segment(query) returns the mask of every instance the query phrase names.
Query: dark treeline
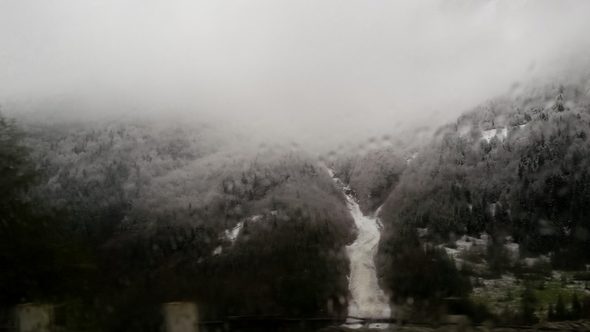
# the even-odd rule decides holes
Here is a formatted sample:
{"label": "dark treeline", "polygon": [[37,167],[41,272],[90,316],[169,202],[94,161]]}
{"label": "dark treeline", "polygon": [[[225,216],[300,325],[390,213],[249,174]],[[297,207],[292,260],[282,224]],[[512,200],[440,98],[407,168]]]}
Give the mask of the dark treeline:
{"label": "dark treeline", "polygon": [[[349,185],[354,192],[361,208],[365,214],[373,213],[386,199],[391,191],[397,184],[401,175],[405,169],[406,163],[403,150],[408,150],[407,148],[402,150],[401,147],[406,146],[406,142],[398,141],[398,145],[395,147],[367,149],[361,153],[357,153],[349,155],[345,154],[338,156],[334,162],[334,166],[337,171],[336,175]],[[390,143],[391,138],[385,137],[384,139]],[[404,154],[408,155],[408,151]]]}
{"label": "dark treeline", "polygon": [[[23,123],[20,127],[3,117],[0,123],[2,186],[0,201],[0,282],[2,307],[29,301],[61,302],[73,318],[66,323],[78,330],[147,331],[159,328],[159,303],[187,299],[199,303],[202,319],[216,319],[232,316],[342,317],[346,315],[348,262],[343,248],[354,239],[354,227],[342,194],[316,160],[300,152],[275,152],[270,147],[249,154],[208,127],[162,126],[151,124],[83,124],[55,125]],[[509,272],[535,286],[554,269],[579,270],[590,263],[590,141],[590,99],[585,81],[570,85],[532,88],[517,96],[499,97],[461,116],[457,122],[440,128],[431,142],[420,148],[408,144],[326,159],[354,192],[365,214],[384,204],[380,216],[384,227],[376,260],[381,284],[396,305],[411,308],[413,318],[434,320],[449,313],[466,314],[476,322],[492,319],[513,323],[532,324],[538,319],[537,300],[527,287],[521,295],[520,312],[496,316],[470,299],[474,279]],[[443,247],[463,235],[477,236],[487,233],[490,241],[479,259],[488,271],[473,271],[469,266],[460,269]],[[510,240],[519,244],[521,257],[550,256],[549,266],[524,267],[509,260],[505,246]],[[579,298],[580,306],[551,304],[549,320],[583,318],[586,299]]]}
{"label": "dark treeline", "polygon": [[[348,261],[343,247],[353,239],[353,223],[345,208],[343,197],[326,172],[302,154],[263,152],[253,156],[234,154],[204,128],[159,128],[154,125],[106,124],[56,126],[27,124],[20,127],[3,116],[0,120],[0,161],[2,188],[0,200],[0,298],[3,311],[18,303],[45,301],[58,304],[67,314],[66,326],[75,330],[156,331],[160,326],[159,305],[167,301],[190,300],[198,303],[202,319],[209,320],[241,315],[342,318],[346,314]],[[236,225],[242,225],[236,239],[228,235]]]}
{"label": "dark treeline", "polygon": [[[551,257],[551,269],[581,270],[590,262],[590,143],[590,100],[587,81],[569,85],[532,88],[519,95],[495,99],[460,117],[457,122],[439,129],[430,145],[425,146],[409,164],[385,203],[381,216],[386,229],[380,245],[379,256],[383,285],[395,295],[394,301],[405,304],[408,298],[421,305],[420,301],[446,303],[449,298],[463,298],[469,286],[461,283],[465,276],[473,275],[471,271],[458,271],[446,262],[446,254],[432,248],[453,241],[463,234],[477,237],[482,233],[488,233],[491,243],[483,257],[492,271],[499,274],[510,266],[504,244],[512,240],[520,244],[520,257],[533,257],[543,254]],[[419,277],[422,285],[429,284],[426,297],[423,289],[417,289],[399,280]],[[416,260],[434,262],[426,267],[412,268]],[[440,270],[446,270],[448,277],[435,276]],[[513,273],[526,275],[516,267]],[[418,229],[422,229],[423,233],[418,240]],[[399,269],[400,265],[410,269]]]}
{"label": "dark treeline", "polygon": [[[537,91],[531,96],[523,96],[515,100],[497,100],[461,117],[455,125],[442,128],[435,143],[424,150],[409,167],[395,191],[391,195],[382,216],[390,223],[405,223],[420,227],[428,227],[433,235],[445,240],[451,235],[489,233],[495,239],[510,235],[527,251],[534,254],[553,252],[558,256],[574,252],[575,259],[566,260],[574,267],[579,267],[590,258],[578,253],[587,252],[590,209],[587,203],[590,199],[590,144],[587,136],[590,129],[590,112],[588,96],[579,91],[579,86],[561,87]],[[507,128],[507,137],[495,136],[488,142],[481,137],[482,130]]]}

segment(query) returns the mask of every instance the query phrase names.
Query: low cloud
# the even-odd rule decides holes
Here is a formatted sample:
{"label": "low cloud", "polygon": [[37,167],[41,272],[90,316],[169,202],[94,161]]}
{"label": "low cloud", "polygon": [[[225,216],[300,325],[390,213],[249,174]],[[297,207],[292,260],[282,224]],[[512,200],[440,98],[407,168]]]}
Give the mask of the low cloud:
{"label": "low cloud", "polygon": [[8,112],[56,112],[78,117],[131,115],[177,117],[225,124],[261,135],[265,139],[290,139],[309,145],[387,134],[419,125],[434,125],[452,119],[472,105],[504,92],[514,84],[557,73],[590,53],[589,1],[484,1],[446,0],[437,2],[409,1],[337,1],[237,0],[223,1],[57,0],[53,1],[5,0],[0,3],[0,102]]}

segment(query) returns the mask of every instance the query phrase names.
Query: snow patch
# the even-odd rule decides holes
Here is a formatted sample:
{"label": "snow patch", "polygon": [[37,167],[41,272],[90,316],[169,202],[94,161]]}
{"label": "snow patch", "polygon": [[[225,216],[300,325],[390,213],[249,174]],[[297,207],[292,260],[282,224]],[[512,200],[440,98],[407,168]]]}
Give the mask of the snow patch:
{"label": "snow patch", "polygon": [[[240,233],[243,228],[244,224],[245,221],[240,221],[230,230],[225,230],[224,233],[225,238],[229,240],[231,243],[235,242]],[[262,215],[255,215],[245,219],[251,222],[258,222],[262,220],[264,216]],[[275,212],[277,211],[272,211]]]}
{"label": "snow patch", "polygon": [[414,160],[418,155],[418,152],[414,152],[410,157],[406,159],[406,164],[410,164],[410,162]]}
{"label": "snow patch", "polygon": [[418,228],[416,229],[418,236],[418,237],[423,238],[429,235],[429,229],[427,228]]}
{"label": "snow patch", "polygon": [[263,218],[263,215],[255,215],[256,216],[252,216],[250,219],[250,221],[254,222],[258,222],[259,221]]}
{"label": "snow patch", "polygon": [[548,264],[550,263],[550,259],[549,257],[544,255],[541,255],[537,257],[529,257],[525,258],[522,260],[526,266],[531,267],[537,264],[541,264],[543,263]]}
{"label": "snow patch", "polygon": [[494,137],[496,137],[501,141],[502,141],[507,138],[508,134],[508,129],[506,126],[505,128],[497,129],[493,129],[482,131],[482,139],[489,143]]}
{"label": "snow patch", "polygon": [[[245,221],[256,223],[264,219],[264,215],[254,215],[244,220],[239,222],[231,229],[224,230],[222,236],[219,237],[222,239],[224,238],[228,240],[233,244],[236,241],[244,226]],[[220,245],[213,250],[212,255],[215,256],[222,254],[224,248]],[[277,212],[273,210],[271,213],[272,215],[276,215]]]}
{"label": "snow patch", "polygon": [[510,262],[514,263],[518,261],[520,257],[520,251],[519,244],[514,242],[510,242],[503,245],[507,253]]}
{"label": "snow patch", "polygon": [[494,136],[495,138],[497,130],[495,129],[490,129],[492,130],[488,130],[482,131],[482,139],[487,141],[489,143]]}
{"label": "snow patch", "polygon": [[243,227],[244,222],[242,221],[243,222],[239,222],[235,227],[230,230],[226,230],[225,233],[225,237],[233,243],[237,238],[239,234]]}
{"label": "snow patch", "polygon": [[508,134],[508,128],[506,127],[502,129],[501,129],[499,133],[497,135],[500,139],[502,141],[507,138]]}
{"label": "snow patch", "polygon": [[439,248],[443,248],[449,257],[458,260],[458,256],[462,253],[474,249],[481,251],[488,247],[491,243],[491,239],[489,235],[485,233],[481,233],[479,237],[475,237],[464,235],[462,236],[453,243],[454,248],[447,247],[443,244],[438,246]]}
{"label": "snow patch", "polygon": [[466,251],[470,250],[473,245],[473,242],[469,241],[467,237],[465,235],[455,242],[455,244],[456,246],[459,251]]}
{"label": "snow patch", "polygon": [[446,253],[450,258],[455,259],[457,258],[460,252],[458,249],[451,248],[447,247],[443,247]]}
{"label": "snow patch", "polygon": [[[358,232],[356,240],[350,245],[345,248],[350,261],[349,289],[352,297],[349,303],[348,315],[353,317],[372,318],[391,318],[391,309],[389,305],[389,298],[379,286],[374,259],[377,249],[380,237],[379,219],[375,216],[378,212],[370,216],[365,216],[360,209],[358,204],[352,194],[352,190],[339,179],[333,176],[334,172],[328,168],[328,173],[332,175],[335,183],[343,192],[346,198],[348,209],[355,222]],[[348,318],[346,326],[350,328],[361,328],[360,324]],[[376,324],[373,328],[386,328],[386,324],[382,324],[378,326]]]}

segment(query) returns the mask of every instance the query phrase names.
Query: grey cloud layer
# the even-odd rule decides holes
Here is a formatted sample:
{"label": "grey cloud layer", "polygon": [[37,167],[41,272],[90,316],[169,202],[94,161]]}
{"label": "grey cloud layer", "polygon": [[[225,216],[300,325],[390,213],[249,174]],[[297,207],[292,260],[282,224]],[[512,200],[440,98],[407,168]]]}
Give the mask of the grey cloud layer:
{"label": "grey cloud layer", "polygon": [[235,123],[273,135],[295,135],[312,140],[329,139],[334,136],[387,132],[405,124],[413,124],[430,119],[448,120],[473,104],[506,90],[513,82],[544,74],[589,51],[590,1],[578,1],[362,1],[210,0],[206,1],[72,0],[37,1],[29,0],[0,0],[0,102],[11,105],[27,103],[37,110],[48,100],[69,100],[75,112],[128,112],[156,114],[175,114]]}

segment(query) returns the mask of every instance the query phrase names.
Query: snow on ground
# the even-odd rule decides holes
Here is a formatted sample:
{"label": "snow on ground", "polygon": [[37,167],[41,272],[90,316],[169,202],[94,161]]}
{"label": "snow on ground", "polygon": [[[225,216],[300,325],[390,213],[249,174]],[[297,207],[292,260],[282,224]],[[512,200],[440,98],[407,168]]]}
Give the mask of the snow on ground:
{"label": "snow on ground", "polygon": [[508,129],[506,126],[505,128],[499,129],[493,129],[482,131],[482,139],[487,141],[488,143],[495,137],[496,137],[501,141],[502,141],[507,138],[508,134]]}
{"label": "snow on ground", "polygon": [[490,244],[490,236],[485,232],[480,234],[479,238],[465,235],[462,236],[454,242],[459,250],[470,250],[473,246],[486,247]]}
{"label": "snow on ground", "polygon": [[[508,126],[504,128],[498,129],[493,129],[482,131],[482,140],[484,140],[489,143],[494,137],[496,137],[501,141],[505,140],[508,136],[509,130]],[[527,124],[522,124],[517,126],[511,127],[511,131],[517,128],[520,129],[526,128]]]}
{"label": "snow on ground", "polygon": [[504,248],[506,249],[508,256],[511,262],[517,262],[520,258],[520,247],[518,243],[513,242],[509,242],[509,243],[504,244]]}
{"label": "snow on ground", "polygon": [[225,230],[225,237],[233,243],[237,238],[240,232],[243,227],[244,222],[242,221],[235,226],[235,227],[230,230]]}
{"label": "snow on ground", "polygon": [[[235,242],[235,241],[239,235],[244,225],[244,221],[242,221],[235,225],[231,230],[225,230],[224,233],[225,237],[231,242]],[[255,215],[248,218],[246,219],[252,222],[257,222],[263,219],[263,215]],[[275,212],[276,211],[272,211],[271,213]]]}
{"label": "snow on ground", "polygon": [[347,196],[348,206],[353,217],[358,230],[358,234],[357,238],[351,245],[346,248],[350,260],[351,268],[350,282],[349,287],[352,297],[349,307],[348,316],[371,318],[389,318],[391,315],[391,310],[389,306],[389,299],[379,287],[374,259],[379,241],[380,237],[380,232],[376,218],[363,215],[357,203],[349,196]]}
{"label": "snow on ground", "polygon": [[458,249],[446,247],[447,246],[442,246],[442,247],[445,251],[448,256],[453,259],[457,259],[460,253],[460,252]]}
{"label": "snow on ground", "polygon": [[490,129],[492,130],[488,130],[482,131],[482,139],[487,141],[489,143],[494,136],[495,138],[497,130],[495,129]]}
{"label": "snow on ground", "polygon": [[497,133],[497,135],[501,141],[507,138],[508,134],[508,128],[506,127],[502,129]]}
{"label": "snow on ground", "polygon": [[[466,262],[463,256],[466,253],[472,251],[482,254],[490,244],[491,242],[490,236],[486,232],[481,233],[479,237],[475,237],[464,235],[455,241],[453,243],[452,247],[448,247],[448,244],[441,244],[436,247],[441,248],[446,251],[445,252],[449,258],[450,258],[454,261],[457,268],[461,269]],[[485,268],[480,264],[474,264],[470,263],[473,268],[481,269]]]}
{"label": "snow on ground", "polygon": [[428,228],[417,228],[416,230],[419,238],[423,238],[429,235],[430,232]]}
{"label": "snow on ground", "polygon": [[[240,221],[232,229],[228,229],[223,232],[223,237],[228,240],[233,244],[237,239],[243,228],[245,221]],[[257,222],[263,219],[263,215],[255,215],[245,219],[251,222]],[[217,246],[212,253],[213,256],[220,255],[223,250],[223,246]],[[276,211],[271,211],[271,215],[276,215]]]}
{"label": "snow on ground", "polygon": [[[379,286],[374,259],[379,241],[380,237],[380,230],[378,218],[374,216],[366,216],[362,213],[358,204],[352,195],[349,187],[344,185],[340,179],[333,177],[338,187],[342,189],[345,195],[347,202],[347,206],[355,222],[358,232],[357,238],[351,245],[346,247],[346,249],[350,262],[349,289],[352,297],[349,303],[348,316],[367,318],[391,318],[391,309],[389,305],[389,298]],[[353,328],[360,328],[359,324],[352,319],[349,319],[348,327]],[[377,324],[372,328],[387,328],[388,324]],[[329,174],[333,176],[334,172],[328,168]]]}
{"label": "snow on ground", "polygon": [[463,236],[455,242],[456,248],[460,251],[466,251],[470,250],[473,245],[473,242],[469,241],[466,236]]}
{"label": "snow on ground", "polygon": [[217,246],[212,253],[213,256],[216,256],[221,254],[223,249],[222,246]]}

